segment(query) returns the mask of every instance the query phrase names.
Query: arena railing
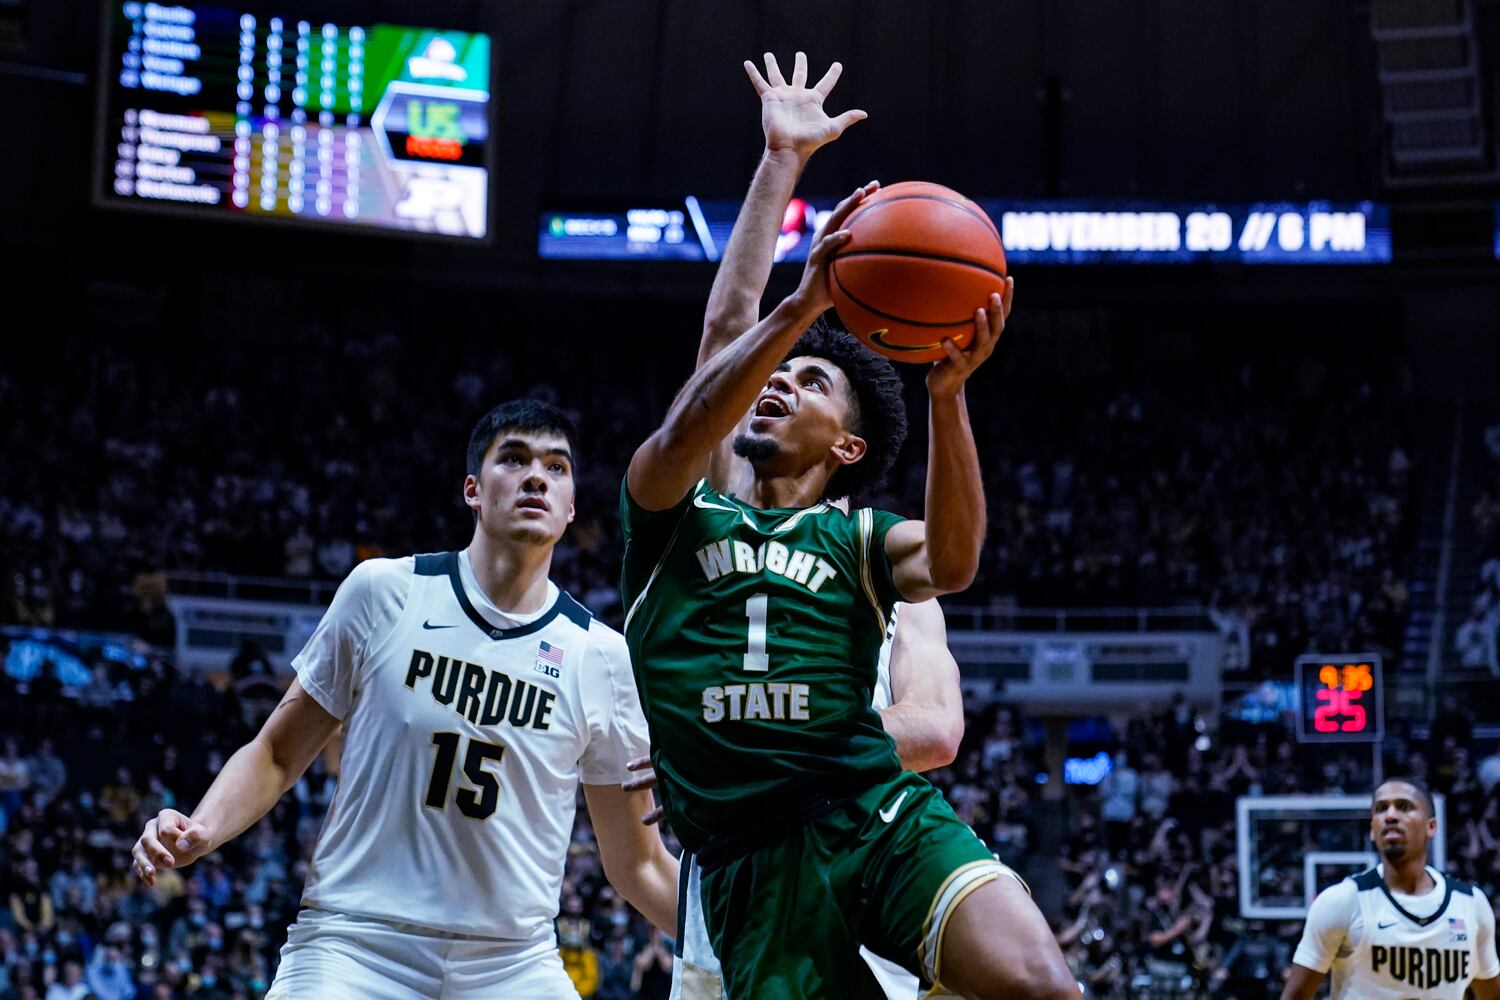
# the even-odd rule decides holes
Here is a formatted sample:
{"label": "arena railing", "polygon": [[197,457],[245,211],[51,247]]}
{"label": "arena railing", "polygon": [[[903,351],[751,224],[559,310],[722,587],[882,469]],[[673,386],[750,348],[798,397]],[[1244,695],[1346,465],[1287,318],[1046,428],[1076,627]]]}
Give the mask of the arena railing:
{"label": "arena railing", "polygon": [[166,574],[170,591],[175,594],[241,600],[328,606],[338,586],[338,581],[252,576],[213,572],[171,571]]}
{"label": "arena railing", "polygon": [[944,604],[944,610],[949,630],[959,630],[1042,633],[1127,633],[1217,631],[1206,607],[1199,605],[1150,608],[995,608]]}
{"label": "arena railing", "polygon": [[[950,630],[1075,633],[1088,632],[1142,633],[1155,632],[1217,631],[1206,606],[1090,608],[999,608],[957,604],[943,605]],[[244,600],[327,605],[338,587],[338,581],[254,576],[209,572],[173,571],[167,573],[171,591],[176,594]]]}

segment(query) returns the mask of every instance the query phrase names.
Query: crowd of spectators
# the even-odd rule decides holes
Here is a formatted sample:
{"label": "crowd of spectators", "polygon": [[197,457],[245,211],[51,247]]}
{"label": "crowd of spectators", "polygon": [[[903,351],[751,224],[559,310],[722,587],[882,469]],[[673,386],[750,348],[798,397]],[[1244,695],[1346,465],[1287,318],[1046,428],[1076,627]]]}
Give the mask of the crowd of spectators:
{"label": "crowd of spectators", "polygon": [[[452,305],[442,336],[412,336],[407,327],[429,321],[357,301],[322,310],[252,283],[257,309],[201,303],[201,317],[173,302],[101,302],[88,332],[65,329],[0,366],[0,535],[11,569],[0,582],[0,621],[124,629],[159,641],[171,638],[164,572],[186,570],[338,581],[363,557],[457,547],[472,528],[458,495],[467,433],[478,414],[499,399],[528,394],[551,398],[576,413],[583,435],[577,520],[559,550],[554,575],[601,618],[618,621],[618,489],[625,462],[687,374],[697,316],[689,306],[666,303],[617,320],[624,334],[572,345],[541,332],[551,314],[483,302]],[[1020,313],[1016,329],[970,390],[991,522],[979,580],[960,601],[997,608],[1206,605],[1234,640],[1235,666],[1277,671],[1307,645],[1394,650],[1406,600],[1407,510],[1415,460],[1408,394],[1391,359],[1325,329],[1314,344],[1292,333],[1210,338],[1203,331],[1116,333],[1073,349],[1031,335]],[[921,513],[926,423],[914,418],[912,436],[885,492],[869,499],[905,514]],[[921,413],[921,384],[911,379],[909,404]]]}
{"label": "crowd of spectators", "polygon": [[1486,670],[1500,677],[1500,422],[1486,429],[1479,478],[1479,491],[1469,512],[1480,546],[1480,560],[1478,586],[1469,615],[1455,631],[1454,640],[1460,666],[1469,670]]}
{"label": "crowd of spectators", "polygon": [[[128,851],[147,818],[166,805],[190,810],[231,751],[256,728],[233,696],[155,659],[127,682],[137,696],[117,703],[108,716],[32,712],[34,692],[13,682],[0,689],[0,711],[7,720],[0,754],[0,1000],[181,1000],[258,1000],[273,975],[318,830],[336,789],[336,759],[319,758],[265,820],[212,856],[182,872],[163,871],[152,890],[135,881]],[[1159,715],[1138,715],[1074,736],[1073,753],[1100,748],[1110,755],[1110,771],[1096,788],[1047,782],[1059,765],[1045,753],[1041,728],[1013,705],[987,700],[968,704],[966,735],[954,763],[929,774],[958,812],[1004,861],[1029,877],[1086,995],[1101,1000],[1146,996],[1257,999],[1276,996],[1301,924],[1247,921],[1239,915],[1233,802],[1240,795],[1364,793],[1371,787],[1368,757],[1308,753],[1296,745],[1284,720],[1259,724],[1203,715],[1180,698]],[[585,999],[665,998],[672,945],[621,900],[605,881],[586,810],[580,808],[567,864],[556,930],[564,962]],[[1449,869],[1493,895],[1500,890],[1500,752],[1477,758],[1467,719],[1452,701],[1433,723],[1431,740],[1386,761],[1389,770],[1418,776],[1445,796]],[[1318,835],[1310,829],[1293,834],[1289,864],[1273,858],[1258,868],[1261,893],[1295,899],[1301,857]],[[1360,846],[1362,821],[1344,823],[1345,849]]]}

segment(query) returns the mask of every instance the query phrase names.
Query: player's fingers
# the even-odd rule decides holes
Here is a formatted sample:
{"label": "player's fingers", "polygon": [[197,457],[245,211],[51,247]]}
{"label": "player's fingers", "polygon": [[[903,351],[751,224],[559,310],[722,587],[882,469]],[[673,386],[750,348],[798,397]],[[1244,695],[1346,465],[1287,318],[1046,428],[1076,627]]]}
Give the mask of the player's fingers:
{"label": "player's fingers", "polygon": [[1006,277],[1002,294],[1004,306],[1004,314],[1007,319],[1011,312],[1013,305],[1014,285],[1014,281],[1013,277]]}
{"label": "player's fingers", "polygon": [[856,189],[852,194],[841,200],[828,217],[824,224],[823,230],[830,233],[841,228],[843,223],[866,197],[878,190],[878,182],[871,182]]}
{"label": "player's fingers", "polygon": [[1006,320],[1007,314],[1001,294],[997,293],[991,293],[988,309],[988,341],[992,346],[994,341],[998,339],[1003,332]]}
{"label": "player's fingers", "polygon": [[955,369],[962,370],[966,367],[964,352],[949,338],[944,338],[942,342],[942,347],[946,355],[949,362],[951,362]]}
{"label": "player's fingers", "polygon": [[836,133],[840,134],[851,125],[867,118],[867,113],[862,110],[852,109],[841,114],[833,119],[833,125]]}
{"label": "player's fingers", "polygon": [[654,771],[649,771],[622,783],[621,788],[625,791],[636,791],[644,789],[654,789],[658,783]]}
{"label": "player's fingers", "polygon": [[990,308],[981,308],[976,310],[974,323],[975,331],[970,350],[977,350],[989,342],[992,337],[991,317],[993,310],[993,295]]}
{"label": "player's fingers", "polygon": [[766,77],[772,86],[785,86],[786,82],[773,53],[767,51],[764,55],[764,62],[766,69]]}
{"label": "player's fingers", "polygon": [[179,851],[196,852],[203,850],[207,843],[207,829],[201,824],[193,823],[188,826],[176,840],[175,845]]}
{"label": "player's fingers", "polygon": [[172,867],[175,863],[175,858],[160,841],[156,826],[157,821],[153,820],[147,826],[138,843],[145,857],[152,862],[163,867]]}
{"label": "player's fingers", "polygon": [[815,266],[820,266],[851,238],[851,233],[847,230],[839,230],[827,234],[817,240],[809,254],[809,262]]}
{"label": "player's fingers", "polygon": [[808,67],[806,54],[799,50],[794,57],[794,67],[791,82],[792,86],[800,88],[805,87],[808,76]]}
{"label": "player's fingers", "polygon": [[654,808],[642,817],[642,824],[649,826],[654,825],[660,822],[664,816],[664,809],[659,806]]}
{"label": "player's fingers", "polygon": [[627,762],[627,770],[634,771],[638,771],[651,766],[649,755],[632,759]]}
{"label": "player's fingers", "polygon": [[829,95],[841,76],[843,69],[841,62],[834,61],[820,80],[812,88],[825,98]]}
{"label": "player's fingers", "polygon": [[147,857],[140,841],[132,848],[132,856],[136,875],[149,887],[155,884],[155,869]]}
{"label": "player's fingers", "polygon": [[770,87],[753,62],[749,60],[745,60],[743,65],[758,96],[763,95]]}

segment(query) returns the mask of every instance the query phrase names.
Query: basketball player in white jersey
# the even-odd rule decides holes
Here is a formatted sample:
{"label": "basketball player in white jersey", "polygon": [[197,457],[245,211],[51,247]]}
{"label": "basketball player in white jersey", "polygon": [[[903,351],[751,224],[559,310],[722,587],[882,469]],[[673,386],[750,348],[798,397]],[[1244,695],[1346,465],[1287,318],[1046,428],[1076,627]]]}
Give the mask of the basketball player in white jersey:
{"label": "basketball player in white jersey", "polygon": [[1344,880],[1321,893],[1312,904],[1281,1000],[1311,1000],[1331,970],[1333,1000],[1462,1000],[1470,989],[1477,1000],[1500,999],[1500,960],[1496,954],[1494,912],[1482,892],[1427,865],[1428,844],[1437,831],[1431,795],[1419,782],[1405,778],[1386,781],[1374,791],[1369,836],[1384,860],[1378,867]]}
{"label": "basketball player in white jersey", "polygon": [[648,744],[623,637],[600,623],[547,578],[554,546],[573,517],[575,432],[566,415],[542,402],[504,403],[481,420],[470,439],[464,497],[477,522],[469,548],[460,552],[363,562],[345,580],[310,641],[293,662],[298,676],[257,737],[231,757],[191,817],[166,809],[148,823],[134,850],[135,870],[149,886],[160,868],[182,868],[243,832],[267,813],[343,722],[346,733],[336,794],[315,848],[297,921],[290,930],[269,1000],[415,1000],[432,997],[540,1000],[577,996],[558,955],[554,928],[578,785],[582,783],[606,873],[620,894],[670,934],[675,925],[677,865],[656,833],[637,822],[652,795],[622,790],[628,760],[646,753]]}
{"label": "basketball player in white jersey", "polygon": [[[881,652],[873,701],[906,769],[920,772],[948,765],[956,756],[964,725],[958,666],[946,644],[946,631],[942,611],[936,600],[915,604],[898,604],[893,612]],[[683,854],[679,886],[679,928],[674,956],[671,1000],[723,1000],[720,966],[710,944],[699,896],[698,867],[692,854]],[[900,966],[861,947],[861,954],[890,1000],[917,1000],[921,993],[919,980]],[[655,786],[648,758],[630,764],[642,774],[626,785],[628,790]],[[658,808],[644,818],[651,824],[661,817]]]}

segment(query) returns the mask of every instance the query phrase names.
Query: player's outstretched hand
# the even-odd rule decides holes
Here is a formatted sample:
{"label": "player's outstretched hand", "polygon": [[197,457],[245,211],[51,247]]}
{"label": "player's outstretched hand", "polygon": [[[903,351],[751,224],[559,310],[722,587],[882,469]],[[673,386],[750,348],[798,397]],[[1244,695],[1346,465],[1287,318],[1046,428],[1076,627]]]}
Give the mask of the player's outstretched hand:
{"label": "player's outstretched hand", "polygon": [[156,817],[148,821],[142,834],[132,849],[133,866],[137,875],[148,887],[155,885],[158,869],[186,867],[210,851],[212,847],[208,829],[201,823],[195,823],[187,816],[173,809],[163,809]]}
{"label": "player's outstretched hand", "polygon": [[773,53],[764,53],[765,73],[764,77],[752,61],[746,60],[743,65],[762,103],[762,123],[768,152],[791,152],[805,159],[823,145],[838,138],[847,127],[867,117],[864,111],[855,109],[831,117],[822,106],[842,73],[842,65],[835,61],[822,78],[811,87],[807,87],[808,67],[806,55],[799,51],[795,56],[791,82],[784,78]]}
{"label": "player's outstretched hand", "polygon": [[872,181],[856,189],[838,204],[820,226],[808,255],[800,285],[795,295],[811,310],[819,314],[834,306],[828,286],[828,268],[838,250],[848,242],[851,233],[842,226],[863,201],[879,189],[879,181]]}
{"label": "player's outstretched hand", "polygon": [[[638,774],[637,776],[623,783],[621,787],[623,791],[653,790],[658,786],[657,777],[651,765],[650,756],[632,759],[627,762],[627,769]],[[662,807],[657,805],[640,819],[642,824],[648,826],[658,823],[664,815]]]}
{"label": "player's outstretched hand", "polygon": [[953,397],[959,393],[968,379],[992,354],[1003,332],[1012,307],[1014,283],[1012,278],[1006,277],[1003,293],[993,293],[987,306],[976,310],[974,319],[975,335],[967,349],[960,349],[949,339],[944,339],[943,346],[947,359],[934,363],[926,379],[929,394],[933,397]]}

